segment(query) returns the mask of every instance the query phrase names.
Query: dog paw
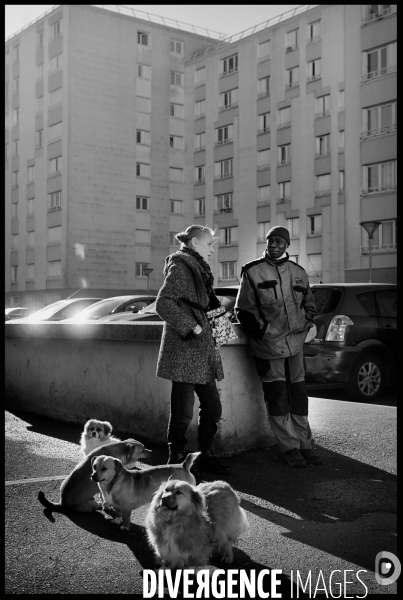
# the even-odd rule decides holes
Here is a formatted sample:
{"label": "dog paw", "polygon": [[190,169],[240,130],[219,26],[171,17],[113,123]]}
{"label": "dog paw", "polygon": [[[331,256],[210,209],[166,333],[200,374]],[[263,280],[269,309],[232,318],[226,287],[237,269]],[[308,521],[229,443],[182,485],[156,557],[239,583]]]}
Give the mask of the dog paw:
{"label": "dog paw", "polygon": [[233,561],[233,557],[232,555],[228,555],[226,554],[221,558],[221,562],[227,564],[231,564]]}
{"label": "dog paw", "polygon": [[122,517],[117,517],[111,520],[112,523],[121,524],[123,520]]}
{"label": "dog paw", "polygon": [[124,531],[130,531],[130,527],[127,527],[123,525],[121,525],[120,529]]}

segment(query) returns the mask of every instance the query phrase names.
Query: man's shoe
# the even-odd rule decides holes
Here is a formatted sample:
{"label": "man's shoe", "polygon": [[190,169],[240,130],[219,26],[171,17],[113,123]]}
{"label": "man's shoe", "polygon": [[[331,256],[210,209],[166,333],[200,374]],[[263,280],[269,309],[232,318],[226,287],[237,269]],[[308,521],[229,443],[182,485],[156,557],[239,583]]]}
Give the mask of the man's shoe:
{"label": "man's shoe", "polygon": [[297,467],[304,467],[308,466],[306,461],[302,455],[299,449],[295,448],[292,449],[288,451],[284,452],[283,451],[283,456],[286,461],[290,466]]}
{"label": "man's shoe", "polygon": [[196,459],[195,464],[196,468],[202,471],[206,471],[225,474],[230,472],[230,467],[217,457],[213,454],[212,450],[203,450],[200,456]]}
{"label": "man's shoe", "polygon": [[306,461],[307,463],[312,464],[318,465],[322,464],[322,460],[320,456],[312,449],[302,449],[300,450],[301,454]]}

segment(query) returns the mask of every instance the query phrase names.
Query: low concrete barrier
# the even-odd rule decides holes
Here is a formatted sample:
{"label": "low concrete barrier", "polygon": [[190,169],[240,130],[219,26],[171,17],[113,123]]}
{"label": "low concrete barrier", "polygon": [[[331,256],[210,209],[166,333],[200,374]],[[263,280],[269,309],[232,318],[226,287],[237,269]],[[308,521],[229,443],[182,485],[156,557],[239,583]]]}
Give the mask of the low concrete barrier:
{"label": "low concrete barrier", "polygon": [[[48,323],[36,324],[7,323],[5,327],[6,352],[6,399],[10,407],[66,421],[84,424],[90,417],[110,421],[116,429],[141,439],[165,444],[168,419],[171,382],[157,377],[155,373],[163,323],[143,323],[79,324]],[[246,338],[240,326],[235,325],[239,338],[221,347],[225,378],[218,385],[223,409],[223,413],[215,443],[215,449],[218,454],[227,454],[275,443],[266,415],[261,384],[248,351]],[[188,430],[188,448],[196,450],[198,405],[196,400],[193,419]]]}

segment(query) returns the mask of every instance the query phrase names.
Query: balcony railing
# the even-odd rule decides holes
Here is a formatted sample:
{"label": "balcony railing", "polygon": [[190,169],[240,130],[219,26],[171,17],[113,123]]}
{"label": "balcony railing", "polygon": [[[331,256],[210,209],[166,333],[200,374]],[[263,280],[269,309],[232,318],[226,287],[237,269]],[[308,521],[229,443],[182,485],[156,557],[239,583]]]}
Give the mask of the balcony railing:
{"label": "balcony railing", "polygon": [[258,165],[257,167],[257,171],[262,171],[269,170],[271,168],[270,164],[266,164],[262,165]]}
{"label": "balcony railing", "polygon": [[233,69],[228,69],[227,71],[220,73],[220,77],[225,77],[234,73],[238,72],[238,67],[234,67]]}
{"label": "balcony railing", "polygon": [[289,46],[286,47],[286,53],[290,52],[294,50],[298,49],[298,45],[296,44]]}
{"label": "balcony railing", "polygon": [[291,121],[287,121],[287,122],[277,124],[277,129],[285,128],[290,126],[291,125]]}
{"label": "balcony railing", "polygon": [[283,166],[291,164],[291,158],[286,158],[288,159],[282,159],[278,160],[277,165],[279,166]]}
{"label": "balcony railing", "polygon": [[230,213],[233,212],[233,208],[231,207],[226,207],[228,208],[224,208],[214,209],[214,214],[226,213]]}
{"label": "balcony railing", "polygon": [[285,85],[285,89],[288,90],[299,86],[299,81],[294,81],[296,82],[289,83]]}
{"label": "balcony railing", "polygon": [[[390,244],[386,244],[376,245],[372,244],[371,250],[374,251],[380,252],[384,251],[396,250],[397,248],[397,243],[388,243]],[[369,246],[361,246],[361,253],[364,254],[369,253]]]}
{"label": "balcony railing", "polygon": [[316,112],[315,114],[315,118],[318,118],[330,115],[330,110],[326,110],[324,111]]}
{"label": "balcony railing", "polygon": [[277,199],[277,204],[282,204],[288,202],[290,202],[291,201],[291,197],[281,197]]}
{"label": "balcony railing", "polygon": [[195,179],[195,185],[200,184],[204,184],[205,182],[205,178],[203,177],[204,178]]}
{"label": "balcony railing", "polygon": [[319,34],[317,35],[307,39],[307,44],[313,43],[319,41],[321,39],[321,35]]}
{"label": "balcony railing", "polygon": [[374,79],[393,73],[397,71],[397,65],[390,65],[392,66],[384,67],[382,68],[377,70],[366,73],[363,74],[361,80],[363,82],[370,81],[368,80]]}
{"label": "balcony railing", "polygon": [[216,175],[214,176],[214,180],[217,180],[227,178],[233,177],[233,173],[232,172],[230,173]]}
{"label": "balcony railing", "polygon": [[372,14],[367,15],[362,19],[361,24],[363,26],[370,23],[388,16],[396,12],[397,12],[397,5],[392,5],[390,6],[382,9],[382,10]]}
{"label": "balcony railing", "polygon": [[397,185],[395,184],[387,184],[389,185],[384,184],[386,185],[377,186],[366,188],[361,189],[361,194],[364,195],[374,194],[376,193],[385,192],[396,191],[397,189]]}
{"label": "balcony railing", "polygon": [[258,129],[257,135],[258,133],[258,135],[266,133],[270,133],[270,127],[264,127],[266,128]]}
{"label": "balcony railing", "polygon": [[307,77],[307,83],[315,81],[321,79],[321,74],[316,74],[318,75],[314,75]]}
{"label": "balcony railing", "polygon": [[231,138],[227,138],[227,139],[215,142],[214,145],[215,147],[231,143],[233,142],[233,139]]}
{"label": "balcony railing", "polygon": [[261,91],[263,92],[259,92],[257,96],[258,99],[265,97],[270,96],[270,91]]}
{"label": "balcony railing", "polygon": [[320,158],[328,156],[330,156],[331,153],[330,150],[326,150],[326,151],[317,152],[315,155],[316,158]]}
{"label": "balcony railing", "polygon": [[361,133],[361,139],[363,139],[377,136],[394,132],[397,130],[397,124],[390,124],[392,125],[383,126],[383,127],[365,131]]}
{"label": "balcony railing", "polygon": [[236,101],[228,105],[225,105],[219,108],[220,113],[221,112],[238,106],[238,102]]}
{"label": "balcony railing", "polygon": [[315,197],[319,197],[326,196],[331,194],[331,190],[329,189],[325,190],[319,190],[315,191]]}

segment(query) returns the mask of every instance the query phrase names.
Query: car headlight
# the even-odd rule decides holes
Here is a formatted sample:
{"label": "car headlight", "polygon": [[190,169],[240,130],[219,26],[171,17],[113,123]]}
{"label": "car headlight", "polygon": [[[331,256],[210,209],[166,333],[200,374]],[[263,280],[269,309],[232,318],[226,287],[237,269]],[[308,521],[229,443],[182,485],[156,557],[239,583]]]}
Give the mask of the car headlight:
{"label": "car headlight", "polygon": [[354,325],[353,321],[347,316],[343,315],[336,315],[331,321],[328,328],[325,339],[327,341],[339,341],[343,342],[345,338],[345,333],[347,326]]}

